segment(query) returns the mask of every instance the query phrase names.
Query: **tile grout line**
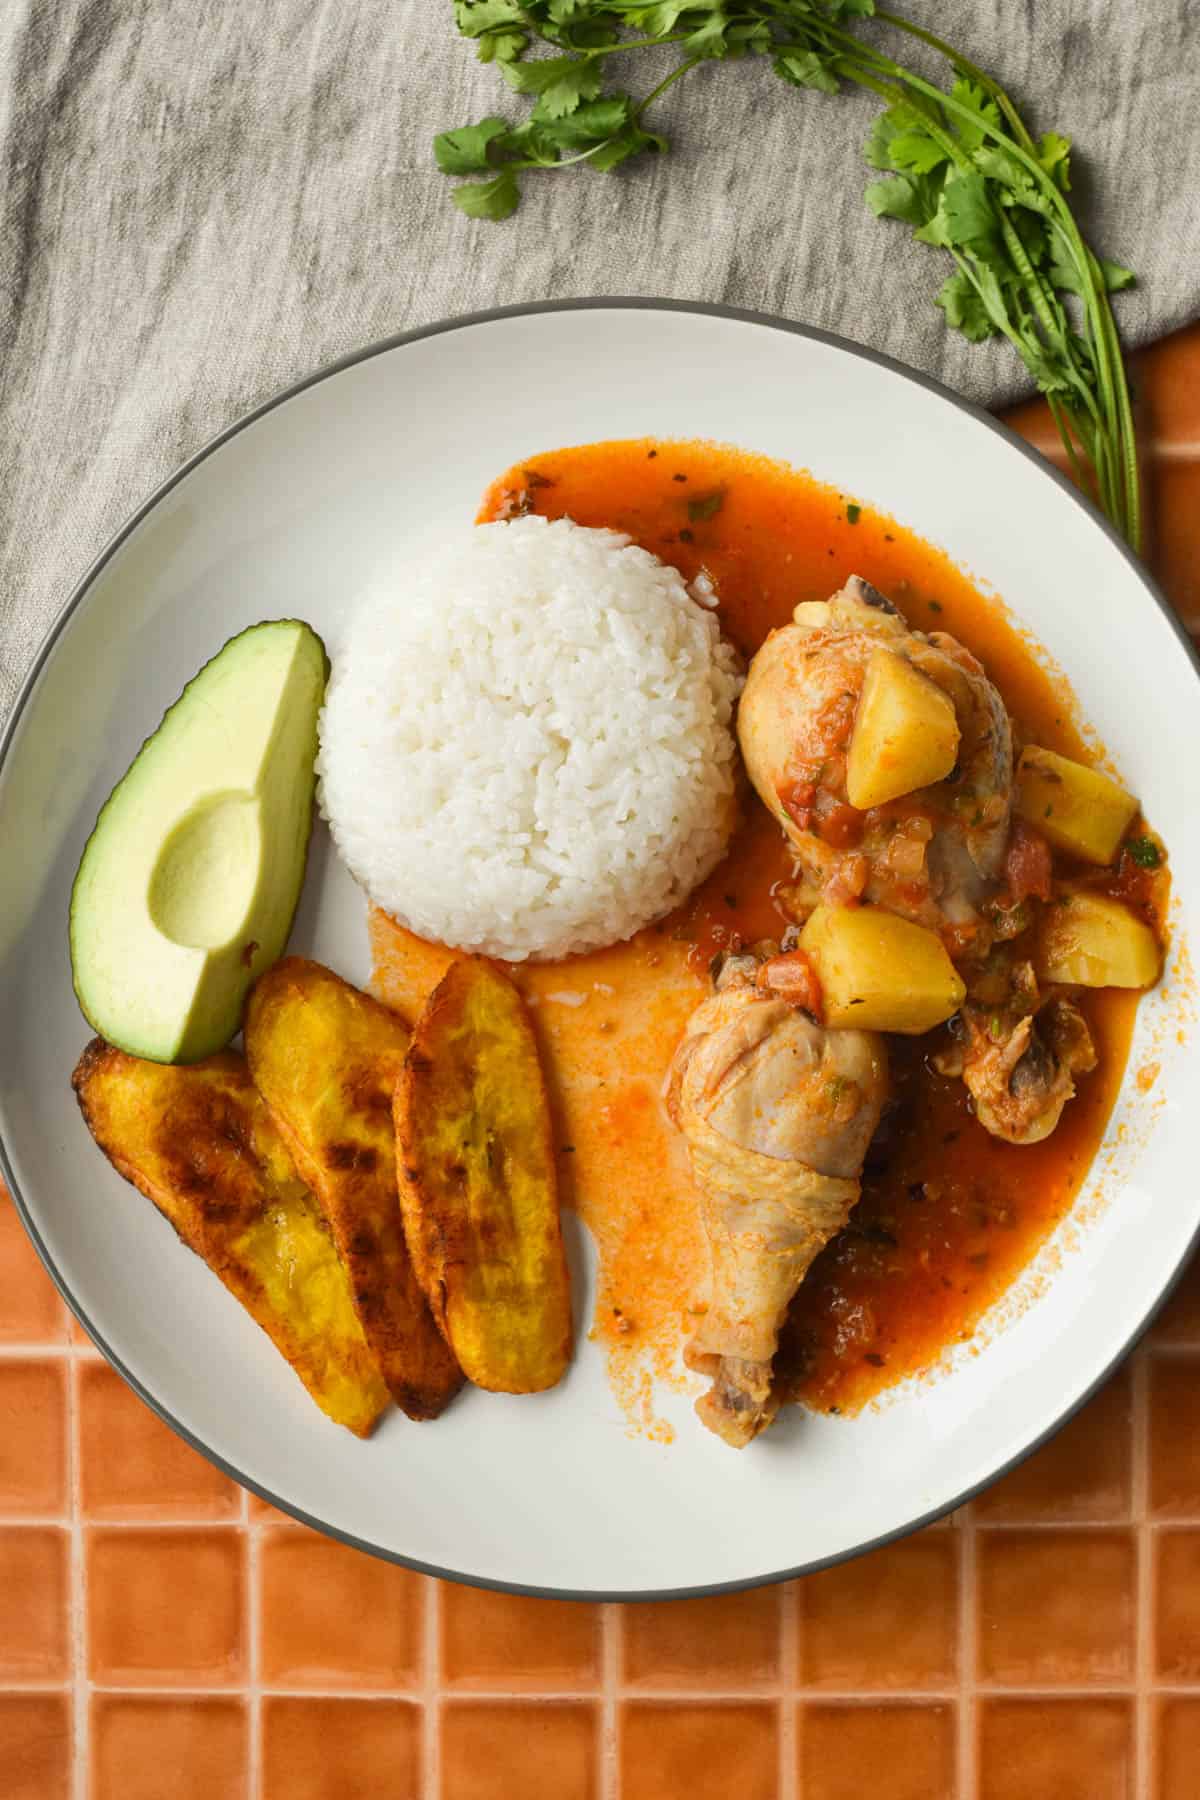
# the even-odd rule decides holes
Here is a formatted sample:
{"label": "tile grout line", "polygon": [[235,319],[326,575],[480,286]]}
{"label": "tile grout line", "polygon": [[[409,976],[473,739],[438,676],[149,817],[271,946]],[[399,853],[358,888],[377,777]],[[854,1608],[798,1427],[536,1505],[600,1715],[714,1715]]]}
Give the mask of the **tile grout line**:
{"label": "tile grout line", "polygon": [[618,1603],[609,1602],[601,1604],[601,1726],[598,1745],[599,1765],[598,1800],[619,1800],[620,1785],[617,1742],[618,1714],[620,1612]]}
{"label": "tile grout line", "polygon": [[1144,1345],[1135,1352],[1132,1367],[1132,1430],[1131,1502],[1137,1557],[1136,1564],[1134,1698],[1135,1724],[1135,1766],[1134,1789],[1137,1800],[1151,1800],[1151,1701],[1149,1691],[1152,1643],[1152,1536],[1149,1527],[1149,1356]]}
{"label": "tile grout line", "polygon": [[247,1636],[247,1699],[249,1733],[247,1767],[247,1791],[251,1800],[257,1800],[262,1788],[261,1607],[259,1584],[259,1535],[256,1525],[251,1521],[249,1491],[241,1489],[240,1527],[244,1534],[247,1582],[243,1623]]}
{"label": "tile grout line", "polygon": [[[959,1700],[960,1687],[901,1688],[864,1686],[856,1688],[800,1688],[797,1699],[819,1704],[879,1706],[953,1705]],[[645,1685],[618,1691],[613,1700],[686,1705],[699,1702],[720,1707],[773,1704],[779,1694],[774,1686],[711,1689],[705,1686],[678,1688]],[[581,1688],[536,1689],[477,1688],[452,1689],[445,1694],[457,1705],[485,1707],[490,1704],[568,1707],[593,1704],[598,1696]],[[261,1689],[263,1699],[324,1700],[402,1703],[415,1709],[423,1705],[423,1693],[410,1687],[267,1685]],[[1133,1683],[1046,1683],[1033,1686],[995,1682],[983,1690],[987,1696],[1007,1700],[1063,1700],[1130,1699],[1134,1691]],[[235,1686],[165,1683],[157,1685],[95,1682],[88,1685],[94,1695],[140,1698],[193,1699],[211,1697],[234,1700],[246,1691]],[[14,1679],[5,1679],[3,1693],[63,1693],[63,1682]],[[1200,1699],[1200,1680],[1155,1683],[1155,1693]]]}
{"label": "tile grout line", "polygon": [[82,1508],[81,1439],[79,1381],[79,1361],[74,1354],[74,1345],[67,1345],[67,1423],[68,1439],[70,1566],[70,1622],[71,1630],[73,1738],[72,1791],[75,1800],[86,1800],[88,1788],[89,1726],[89,1702],[87,1672],[86,1579]]}
{"label": "tile grout line", "polygon": [[780,1768],[779,1773],[780,1800],[800,1800],[801,1789],[799,1772],[797,1715],[798,1709],[797,1691],[799,1684],[799,1582],[783,1584],[780,1589],[781,1605],[779,1631],[779,1668],[781,1689],[779,1727]]}
{"label": "tile grout line", "polygon": [[977,1628],[978,1624],[976,1527],[973,1507],[968,1503],[960,1520],[959,1574],[960,1578],[958,1621],[959,1632],[958,1657],[957,1784],[958,1800],[974,1800],[978,1777],[976,1741]]}
{"label": "tile grout line", "polygon": [[422,1792],[425,1800],[438,1800],[441,1771],[441,1710],[440,1675],[441,1643],[440,1588],[436,1578],[425,1577],[423,1628],[423,1676],[420,1701],[422,1708]]}

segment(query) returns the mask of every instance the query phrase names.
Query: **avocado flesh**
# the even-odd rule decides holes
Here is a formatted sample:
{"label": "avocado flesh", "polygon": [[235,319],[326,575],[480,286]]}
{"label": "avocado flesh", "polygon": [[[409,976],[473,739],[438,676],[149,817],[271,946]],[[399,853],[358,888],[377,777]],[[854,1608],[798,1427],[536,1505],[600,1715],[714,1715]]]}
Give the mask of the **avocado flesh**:
{"label": "avocado flesh", "polygon": [[229,641],[187,686],[109,797],[86,846],[74,884],[70,915],[70,944],[76,995],[87,1020],[102,1037],[131,1054],[161,1062],[193,1062],[224,1046],[239,1030],[245,991],[282,954],[300,894],[312,821],[318,717],[329,667],[320,638],[303,622],[287,620],[258,624]]}

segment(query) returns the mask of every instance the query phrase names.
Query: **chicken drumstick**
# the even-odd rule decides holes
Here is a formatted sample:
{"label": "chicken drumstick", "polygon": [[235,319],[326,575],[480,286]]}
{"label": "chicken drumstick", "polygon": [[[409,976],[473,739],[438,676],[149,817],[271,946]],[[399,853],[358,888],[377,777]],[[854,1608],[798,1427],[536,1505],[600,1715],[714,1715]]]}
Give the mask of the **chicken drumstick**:
{"label": "chicken drumstick", "polygon": [[712,1387],[696,1404],[703,1424],[734,1447],[743,1447],[771,1423],[779,1406],[771,1391],[773,1357],[789,1302],[821,1248],[844,1226],[859,1196],[861,1166],[885,1099],[888,1072],[884,1042],[877,1034],[855,1030],[825,1030],[803,1008],[803,957],[799,954],[762,960],[750,954],[728,957],[717,979],[717,992],[694,1012],[672,1063],[667,1090],[669,1112],[686,1140],[711,1257],[711,1300],[684,1355],[689,1367],[713,1377]]}

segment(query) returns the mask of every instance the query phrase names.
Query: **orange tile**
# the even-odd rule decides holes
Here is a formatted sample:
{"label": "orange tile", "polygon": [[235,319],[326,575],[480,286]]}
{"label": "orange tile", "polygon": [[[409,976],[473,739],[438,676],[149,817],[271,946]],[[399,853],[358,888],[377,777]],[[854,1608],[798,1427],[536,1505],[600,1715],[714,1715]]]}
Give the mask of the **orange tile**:
{"label": "orange tile", "polygon": [[297,1523],[291,1517],[249,1490],[245,1490],[248,1509],[248,1515],[251,1521],[268,1523]]}
{"label": "orange tile", "polygon": [[1151,544],[1151,568],[1189,632],[1200,630],[1200,460],[1192,461],[1164,461],[1155,464],[1150,485],[1155,527]]}
{"label": "orange tile", "polygon": [[1027,1687],[1114,1683],[1131,1677],[1134,1657],[1135,1542],[1131,1532],[1115,1530],[1018,1531],[1000,1528],[980,1532],[977,1541],[979,1611],[978,1626],[978,1666],[982,1680]]}
{"label": "orange tile", "polygon": [[679,1688],[702,1686],[710,1691],[754,1687],[778,1678],[783,1591],[776,1586],[727,1596],[624,1607],[620,1613],[623,1679],[632,1686]]}
{"label": "orange tile", "polygon": [[1156,1668],[1160,1679],[1176,1682],[1200,1682],[1200,1531],[1165,1529],[1156,1534],[1155,1576]]}
{"label": "orange tile", "polygon": [[710,1704],[629,1701],[622,1706],[619,1730],[621,1800],[722,1800],[776,1800],[778,1793],[778,1715],[776,1706],[746,1703]]}
{"label": "orange tile", "polygon": [[1192,1427],[1200,1401],[1200,1355],[1160,1354],[1149,1358],[1149,1501],[1151,1516],[1183,1518],[1200,1517],[1200,1437]]}
{"label": "orange tile", "polygon": [[71,1739],[68,1697],[60,1694],[0,1694],[0,1774],[5,1800],[67,1800],[71,1787]]}
{"label": "orange tile", "polygon": [[1134,1800],[1133,1714],[1131,1701],[1098,1698],[1071,1700],[985,1700],[980,1704],[978,1726],[979,1800]]}
{"label": "orange tile", "polygon": [[952,1532],[918,1535],[806,1578],[796,1585],[800,1622],[800,1679],[805,1686],[844,1690],[944,1688],[957,1678],[958,1541]]}
{"label": "orange tile", "polygon": [[1195,1800],[1200,1784],[1200,1698],[1170,1697],[1158,1701],[1154,1732],[1155,1742],[1156,1800]]}
{"label": "orange tile", "polygon": [[262,1679],[270,1685],[332,1688],[357,1687],[387,1688],[412,1686],[420,1672],[423,1623],[423,1579],[295,1524],[265,1529],[259,1548],[261,1663]]}
{"label": "orange tile", "polygon": [[1056,461],[1064,460],[1065,454],[1059,434],[1048,406],[1043,400],[1034,399],[1007,409],[1000,415],[1004,423],[1044,454],[1048,451],[1053,452]]}
{"label": "orange tile", "polygon": [[808,1800],[916,1800],[955,1800],[955,1710],[947,1705],[891,1705],[823,1703],[800,1708],[798,1731],[800,1792]]}
{"label": "orange tile", "polygon": [[268,1698],[263,1702],[261,1800],[415,1800],[420,1790],[418,1777],[421,1722],[418,1708],[406,1701],[298,1698]]}
{"label": "orange tile", "polygon": [[1054,1438],[975,1501],[976,1519],[985,1522],[1064,1522],[1095,1523],[1129,1517],[1131,1501],[1132,1449],[1132,1400],[1130,1371],[1127,1364]]}
{"label": "orange tile", "polygon": [[595,1688],[600,1676],[600,1611],[595,1605],[528,1598],[446,1584],[440,1587],[442,1663],[446,1685],[459,1688],[526,1688],[549,1691]]}
{"label": "orange tile", "polygon": [[145,1697],[101,1695],[93,1698],[91,1722],[91,1800],[160,1800],[169,1790],[170,1800],[243,1800],[248,1792],[249,1722],[244,1702],[234,1699]]}
{"label": "orange tile", "polygon": [[1200,450],[1200,327],[1192,326],[1141,352],[1134,360],[1133,380],[1140,394],[1147,432],[1156,444],[1173,448],[1192,447]]}
{"label": "orange tile", "polygon": [[561,1800],[593,1800],[597,1793],[599,1717],[592,1704],[514,1702],[449,1703],[442,1716],[442,1800]]}
{"label": "orange tile", "polygon": [[92,1338],[75,1317],[71,1315],[69,1319],[69,1335],[71,1342],[90,1354],[100,1354]]}
{"label": "orange tile", "polygon": [[238,1680],[244,1670],[244,1534],[234,1529],[119,1530],[99,1528],[88,1533],[87,1582],[89,1668],[93,1679],[107,1685],[166,1686],[223,1686]]}
{"label": "orange tile", "polygon": [[1150,1334],[1151,1342],[1178,1345],[1200,1345],[1200,1254],[1194,1256],[1181,1275],[1178,1285],[1153,1326]]}
{"label": "orange tile", "polygon": [[24,1230],[15,1207],[4,1189],[0,1186],[0,1341],[36,1344],[62,1341],[68,1314]]}
{"label": "orange tile", "polygon": [[69,1672],[68,1619],[69,1573],[69,1544],[65,1532],[61,1529],[13,1526],[0,1528],[0,1680],[63,1681]]}
{"label": "orange tile", "polygon": [[145,1405],[107,1363],[88,1361],[79,1371],[80,1469],[83,1514],[94,1519],[212,1519],[234,1517],[240,1514],[240,1491],[233,1482],[189,1446]]}
{"label": "orange tile", "polygon": [[0,1361],[0,1514],[58,1515],[66,1509],[67,1372],[63,1360],[41,1362],[22,1359]]}

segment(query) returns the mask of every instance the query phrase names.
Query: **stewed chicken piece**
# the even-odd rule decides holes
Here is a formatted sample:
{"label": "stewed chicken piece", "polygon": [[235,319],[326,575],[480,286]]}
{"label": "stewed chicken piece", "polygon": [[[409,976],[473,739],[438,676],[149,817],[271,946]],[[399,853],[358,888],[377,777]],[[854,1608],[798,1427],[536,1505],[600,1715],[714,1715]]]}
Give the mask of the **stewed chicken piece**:
{"label": "stewed chicken piece", "polygon": [[772,1364],[788,1304],[820,1250],[845,1225],[859,1197],[861,1168],[887,1093],[887,1059],[882,1037],[859,1029],[827,1030],[813,1020],[819,998],[803,951],[761,959],[754,955],[729,956],[716,979],[716,992],[694,1012],[672,1063],[667,1090],[668,1107],[688,1146],[711,1258],[711,1292],[685,1359],[690,1367],[712,1377],[712,1388],[696,1404],[704,1424],[734,1447],[743,1447],[771,1423],[779,1404],[772,1395]]}
{"label": "stewed chicken piece", "polygon": [[[889,600],[857,576],[828,601],[799,604],[792,623],[773,633],[754,656],[740,704],[737,732],[747,769],[760,797],[780,822],[797,855],[801,878],[795,901],[802,910],[824,901],[875,903],[946,935],[953,956],[956,936],[966,946],[978,924],[978,904],[1001,871],[1008,840],[1013,772],[1010,724],[1003,702],[976,658],[950,635],[912,631]],[[869,725],[875,755],[867,772],[855,767]]]}
{"label": "stewed chicken piece", "polygon": [[857,576],[828,601],[798,605],[792,623],[770,636],[752,661],[739,712],[739,737],[747,769],[763,801],[779,820],[796,854],[799,881],[786,895],[795,916],[803,919],[820,903],[837,908],[873,905],[935,932],[968,983],[958,1042],[939,1065],[965,1079],[978,1119],[992,1135],[1017,1143],[1035,1143],[1052,1131],[1074,1089],[1074,1075],[1095,1065],[1086,1022],[1069,1000],[1039,993],[1030,964],[1011,954],[1006,938],[1027,920],[1029,899],[1050,900],[1051,862],[1048,843],[1013,814],[1013,756],[1010,721],[999,694],[974,656],[948,634],[914,632],[887,598]]}

